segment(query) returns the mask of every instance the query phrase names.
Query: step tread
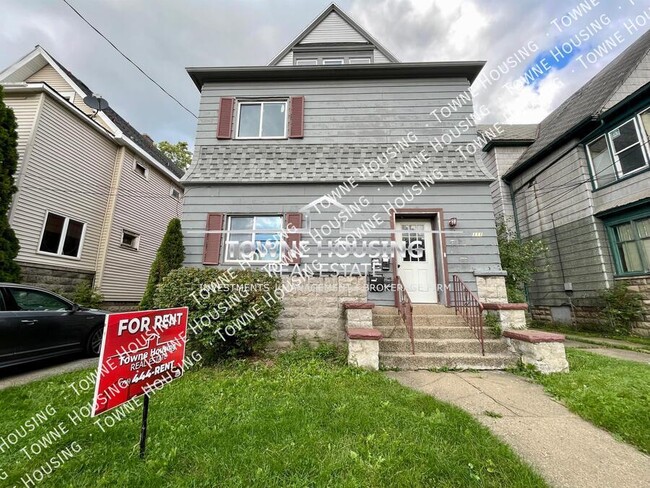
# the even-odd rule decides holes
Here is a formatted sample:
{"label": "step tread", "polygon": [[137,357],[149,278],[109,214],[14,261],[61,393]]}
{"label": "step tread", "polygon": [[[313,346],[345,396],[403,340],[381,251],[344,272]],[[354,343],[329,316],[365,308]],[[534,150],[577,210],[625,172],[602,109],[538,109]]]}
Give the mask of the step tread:
{"label": "step tread", "polygon": [[454,359],[461,358],[474,358],[497,359],[510,359],[514,357],[511,353],[486,353],[484,356],[479,353],[423,353],[419,352],[414,355],[409,352],[380,352],[379,354],[380,360],[382,357],[389,358],[433,358],[431,359],[444,358]]}
{"label": "step tread", "polygon": [[[447,338],[443,339],[427,338],[419,338],[415,337],[414,339],[415,343],[421,342],[424,343],[459,343],[474,342],[478,344],[478,340],[474,337],[470,338]],[[380,340],[390,342],[405,341],[410,341],[409,337],[403,338],[387,337]],[[506,345],[501,339],[494,338],[484,339],[484,343],[502,343]]]}

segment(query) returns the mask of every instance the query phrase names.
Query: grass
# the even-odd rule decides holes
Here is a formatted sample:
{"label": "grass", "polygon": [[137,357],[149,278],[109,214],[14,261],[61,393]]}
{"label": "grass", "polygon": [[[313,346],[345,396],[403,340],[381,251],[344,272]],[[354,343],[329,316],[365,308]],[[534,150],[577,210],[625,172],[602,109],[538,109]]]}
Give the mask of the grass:
{"label": "grass", "polygon": [[570,372],[547,375],[537,374],[527,370],[523,373],[543,385],[548,392],[559,399],[571,410],[585,419],[607,430],[619,439],[629,443],[646,453],[650,453],[650,366],[640,363],[609,358],[575,349],[567,349],[567,356],[570,366]]}
{"label": "grass", "polygon": [[[568,339],[572,339],[582,341],[587,343],[621,349],[643,352],[650,352],[650,337],[629,336],[625,336],[593,331],[577,330],[569,326],[558,324],[552,324],[540,322],[533,323],[534,328],[551,332],[558,332],[566,335]],[[597,340],[602,338],[613,339],[635,344],[638,346],[615,345]]]}
{"label": "grass", "polygon": [[[66,414],[91,399],[91,394],[78,396],[66,386],[89,372],[76,372],[0,392],[0,436],[4,437],[50,403],[57,413],[29,434],[29,438],[3,455],[0,465],[0,477],[5,470],[8,477],[1,486],[23,485],[20,478],[38,468],[58,450],[76,440],[82,450],[53,472],[42,485],[61,487],[102,487],[125,486],[152,487],[373,487],[384,486],[407,487],[426,486],[447,487],[546,487],[542,479],[469,415],[456,408],[403,387],[380,374],[342,366],[339,356],[326,347],[312,351],[301,348],[271,360],[235,362],[223,367],[198,369],[164,388],[151,399],[146,460],[138,459],[140,413],[137,409],[103,433],[89,418],[73,427]],[[67,425],[70,432],[48,450],[28,461],[18,448],[38,440],[59,421]]]}

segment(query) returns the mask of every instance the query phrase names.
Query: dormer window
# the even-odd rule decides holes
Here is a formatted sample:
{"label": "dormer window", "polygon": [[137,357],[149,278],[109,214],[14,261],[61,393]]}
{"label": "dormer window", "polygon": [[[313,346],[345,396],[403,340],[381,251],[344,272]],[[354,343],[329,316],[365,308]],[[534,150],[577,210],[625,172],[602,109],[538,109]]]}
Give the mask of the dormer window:
{"label": "dormer window", "polygon": [[343,65],[345,60],[344,58],[324,58],[323,61],[323,65]]}
{"label": "dormer window", "polygon": [[295,63],[298,66],[303,66],[318,65],[318,59],[316,58],[305,58],[301,59],[297,59]]}
{"label": "dormer window", "polygon": [[371,61],[370,57],[350,57],[349,60],[349,64],[369,64],[372,62]]}

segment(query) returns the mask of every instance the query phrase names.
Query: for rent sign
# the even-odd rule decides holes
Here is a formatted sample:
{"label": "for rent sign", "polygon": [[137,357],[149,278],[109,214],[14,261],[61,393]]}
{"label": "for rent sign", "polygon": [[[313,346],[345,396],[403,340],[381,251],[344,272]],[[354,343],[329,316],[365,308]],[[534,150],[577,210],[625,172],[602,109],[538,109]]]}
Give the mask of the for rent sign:
{"label": "for rent sign", "polygon": [[153,389],[157,389],[182,375],[185,349],[188,307],[171,309],[107,314],[99,364],[93,406],[93,416],[103,413]]}

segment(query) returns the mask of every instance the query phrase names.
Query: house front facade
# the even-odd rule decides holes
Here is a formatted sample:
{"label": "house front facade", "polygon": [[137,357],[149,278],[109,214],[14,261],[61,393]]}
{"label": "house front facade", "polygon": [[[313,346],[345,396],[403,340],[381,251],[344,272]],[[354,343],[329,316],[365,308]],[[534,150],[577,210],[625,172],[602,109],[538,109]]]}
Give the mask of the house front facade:
{"label": "house front facade", "polygon": [[[378,305],[395,306],[400,281],[415,304],[450,306],[453,299],[452,277],[457,276],[475,293],[490,276],[502,279],[490,190],[493,177],[475,158],[466,158],[458,148],[476,139],[471,101],[456,111],[446,110],[451,101],[465,93],[482,68],[483,62],[402,63],[334,4],[326,10],[266,66],[188,68],[188,72],[202,94],[193,163],[182,180],[186,188],[183,218],[187,266],[254,267],[281,273],[287,283],[309,275],[309,285],[291,288],[285,297],[285,307],[276,339],[283,344],[295,339],[343,341],[341,303],[348,301],[370,301]],[[279,245],[274,253],[257,244],[285,241],[302,251],[287,255],[287,246]],[[431,112],[441,109],[450,116],[438,119]],[[452,137],[453,128],[464,127]]]}
{"label": "house front facade", "polygon": [[650,31],[641,37],[537,126],[505,126],[502,134],[485,146],[483,156],[485,164],[498,179],[492,185],[495,212],[519,232],[522,238],[544,239],[548,246],[548,254],[540,262],[544,269],[529,288],[529,298],[533,319],[590,323],[599,321],[600,293],[618,281],[626,282],[631,289],[644,295],[646,316],[633,327],[636,333],[650,336]]}
{"label": "house front facade", "polygon": [[182,205],[181,171],[156,149],[152,141],[138,132],[112,109],[96,110],[85,103],[92,91],[41,47],[37,48],[0,74],[0,82],[4,91],[4,101],[14,112],[17,120],[19,164],[15,177],[18,190],[10,207],[9,221],[19,240],[20,248],[17,260],[21,267],[23,282],[38,285],[69,294],[84,280],[101,292],[108,305],[132,307],[140,301],[146,284],[150,267],[170,219],[180,216]]}

